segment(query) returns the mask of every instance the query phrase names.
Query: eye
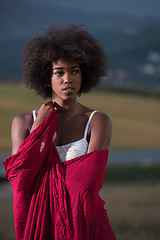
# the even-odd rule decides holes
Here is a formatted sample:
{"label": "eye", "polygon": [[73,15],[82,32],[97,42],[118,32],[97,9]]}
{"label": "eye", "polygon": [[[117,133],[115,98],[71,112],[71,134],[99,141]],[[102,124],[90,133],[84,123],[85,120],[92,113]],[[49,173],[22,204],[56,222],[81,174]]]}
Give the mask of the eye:
{"label": "eye", "polygon": [[60,71],[53,73],[59,77],[60,77],[64,75],[64,72],[63,71]]}
{"label": "eye", "polygon": [[75,75],[80,72],[78,69],[76,69],[71,73],[74,75]]}

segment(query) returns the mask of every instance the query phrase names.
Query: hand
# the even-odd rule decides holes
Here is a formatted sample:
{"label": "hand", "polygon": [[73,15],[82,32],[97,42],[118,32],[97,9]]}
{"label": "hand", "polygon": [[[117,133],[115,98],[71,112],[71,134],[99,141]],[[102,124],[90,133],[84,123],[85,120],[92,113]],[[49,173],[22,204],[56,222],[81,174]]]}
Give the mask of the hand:
{"label": "hand", "polygon": [[47,117],[52,110],[53,109],[57,110],[57,108],[55,107],[53,102],[52,101],[48,101],[50,102],[45,103],[40,107],[38,111],[38,115],[35,121],[32,126],[31,131],[31,132],[38,127],[43,120]]}

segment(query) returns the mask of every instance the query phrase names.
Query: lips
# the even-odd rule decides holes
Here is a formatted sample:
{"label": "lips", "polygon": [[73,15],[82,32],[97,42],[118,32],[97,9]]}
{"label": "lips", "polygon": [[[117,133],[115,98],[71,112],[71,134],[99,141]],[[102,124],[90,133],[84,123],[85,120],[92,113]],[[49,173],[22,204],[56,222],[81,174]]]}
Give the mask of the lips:
{"label": "lips", "polygon": [[76,89],[73,87],[66,87],[61,89],[64,91],[74,91]]}

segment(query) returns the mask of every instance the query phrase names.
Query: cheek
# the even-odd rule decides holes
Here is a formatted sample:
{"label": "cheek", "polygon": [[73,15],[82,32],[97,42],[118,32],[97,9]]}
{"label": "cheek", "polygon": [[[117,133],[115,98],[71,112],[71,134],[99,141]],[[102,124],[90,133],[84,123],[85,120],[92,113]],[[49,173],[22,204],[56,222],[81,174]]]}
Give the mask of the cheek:
{"label": "cheek", "polygon": [[54,81],[52,77],[51,80],[51,86],[53,90],[55,83],[54,85]]}
{"label": "cheek", "polygon": [[51,81],[51,86],[53,86],[54,87],[60,85],[58,84],[62,84],[61,83],[60,79],[58,79],[54,76],[52,76]]}
{"label": "cheek", "polygon": [[57,88],[57,84],[54,78],[51,78],[51,83],[52,91],[55,92]]}

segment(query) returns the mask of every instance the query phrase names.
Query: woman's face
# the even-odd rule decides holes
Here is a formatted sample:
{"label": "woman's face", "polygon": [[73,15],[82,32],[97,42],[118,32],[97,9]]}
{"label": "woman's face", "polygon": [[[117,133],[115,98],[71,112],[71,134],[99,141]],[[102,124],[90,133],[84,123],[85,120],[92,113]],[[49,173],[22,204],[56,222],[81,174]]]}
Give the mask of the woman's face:
{"label": "woman's face", "polygon": [[58,60],[57,62],[53,62],[53,72],[51,80],[52,92],[53,90],[52,96],[53,98],[57,98],[57,97],[64,101],[67,100],[75,99],[76,98],[81,86],[82,78],[82,76],[80,66],[77,62],[65,60]]}

